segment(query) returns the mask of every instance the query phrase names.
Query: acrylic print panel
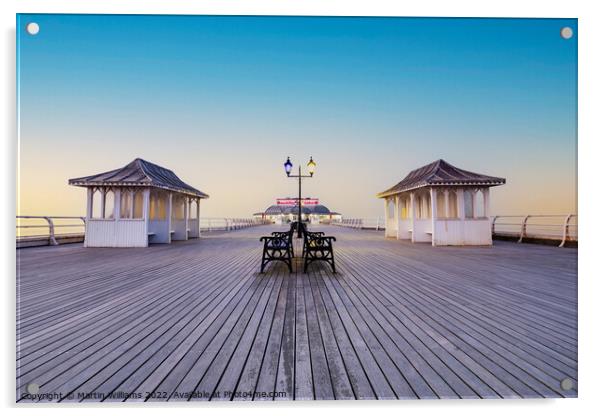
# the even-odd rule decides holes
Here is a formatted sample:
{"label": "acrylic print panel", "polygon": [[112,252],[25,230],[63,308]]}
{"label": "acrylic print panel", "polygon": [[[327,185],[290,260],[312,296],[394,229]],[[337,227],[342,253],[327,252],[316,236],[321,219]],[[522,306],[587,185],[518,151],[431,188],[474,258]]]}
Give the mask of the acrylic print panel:
{"label": "acrylic print panel", "polygon": [[150,401],[512,398],[577,397],[577,353],[576,68],[578,27],[576,19],[496,19],[69,15],[24,14],[17,17],[19,160],[17,227],[17,399],[18,403]]}

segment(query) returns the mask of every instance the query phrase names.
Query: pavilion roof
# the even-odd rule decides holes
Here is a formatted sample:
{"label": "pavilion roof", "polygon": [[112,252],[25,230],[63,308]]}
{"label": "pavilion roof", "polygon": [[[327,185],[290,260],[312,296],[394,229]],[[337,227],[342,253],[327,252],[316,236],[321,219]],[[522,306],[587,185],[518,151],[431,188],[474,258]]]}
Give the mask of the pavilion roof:
{"label": "pavilion roof", "polygon": [[[265,210],[263,214],[269,215],[290,214],[290,213],[294,214],[298,213],[299,206],[296,204],[291,206],[279,205],[272,205]],[[308,214],[327,215],[331,213],[331,212],[327,207],[323,205],[307,206],[302,205],[302,214]]]}
{"label": "pavilion roof", "polygon": [[183,182],[174,172],[170,170],[150,162],[137,158],[124,167],[106,172],[84,177],[69,179],[68,184],[76,186],[88,187],[105,186],[143,186],[159,188],[195,196],[202,198],[208,198],[209,196],[201,191]]}
{"label": "pavilion roof", "polygon": [[378,194],[377,197],[381,198],[407,191],[428,186],[447,185],[460,185],[495,186],[505,184],[505,178],[495,177],[467,171],[456,167],[441,159],[412,171],[401,181],[394,186]]}

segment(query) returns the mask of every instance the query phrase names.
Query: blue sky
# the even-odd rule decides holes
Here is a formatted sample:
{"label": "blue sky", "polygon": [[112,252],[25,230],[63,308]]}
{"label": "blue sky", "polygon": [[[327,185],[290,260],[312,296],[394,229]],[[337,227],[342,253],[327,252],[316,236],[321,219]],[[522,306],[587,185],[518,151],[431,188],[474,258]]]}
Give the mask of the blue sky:
{"label": "blue sky", "polygon": [[[81,214],[84,209],[84,191],[66,186],[66,179],[120,167],[138,156],[173,169],[185,181],[212,195],[203,207],[209,216],[246,216],[267,207],[277,197],[295,195],[295,184],[284,176],[282,164],[289,154],[294,163],[307,161],[311,154],[318,164],[316,176],[305,184],[306,196],[318,197],[332,209],[350,216],[382,216],[382,204],[374,194],[395,184],[412,169],[441,158],[459,167],[508,179],[508,184],[493,190],[492,209],[496,214],[535,213],[562,213],[576,210],[577,19],[320,18],[271,17],[54,15],[20,15],[17,22],[21,149],[19,213],[24,214]],[[23,30],[31,20],[40,24],[40,33],[33,37]],[[560,29],[569,25],[576,35],[567,41],[560,36]]]}

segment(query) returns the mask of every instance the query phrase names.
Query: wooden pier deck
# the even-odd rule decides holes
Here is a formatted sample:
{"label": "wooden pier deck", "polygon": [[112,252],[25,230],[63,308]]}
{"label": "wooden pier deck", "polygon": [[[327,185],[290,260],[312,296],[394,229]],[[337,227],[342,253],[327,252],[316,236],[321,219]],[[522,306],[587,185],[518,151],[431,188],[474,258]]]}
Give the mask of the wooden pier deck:
{"label": "wooden pier deck", "polygon": [[[313,266],[309,274],[289,273],[283,265],[271,265],[263,276],[258,273],[262,248],[257,238],[279,227],[263,226],[237,231],[206,234],[200,239],[140,249],[85,249],[79,244],[18,250],[17,399],[22,402],[41,401],[248,400],[575,397],[577,377],[577,249],[499,242],[492,247],[434,247],[384,238],[380,232],[318,226],[336,237],[337,275],[322,265]],[[28,382],[39,386],[39,395],[23,397]],[[562,390],[561,380],[572,379],[575,389]]]}

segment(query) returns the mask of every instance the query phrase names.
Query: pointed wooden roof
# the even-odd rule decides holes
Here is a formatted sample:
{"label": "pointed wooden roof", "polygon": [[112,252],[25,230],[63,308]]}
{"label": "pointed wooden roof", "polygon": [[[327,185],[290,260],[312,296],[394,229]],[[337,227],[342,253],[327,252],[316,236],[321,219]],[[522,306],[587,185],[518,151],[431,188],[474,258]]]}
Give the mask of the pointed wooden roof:
{"label": "pointed wooden roof", "polygon": [[172,171],[150,162],[137,158],[124,167],[106,172],[84,177],[71,179],[67,182],[71,185],[84,187],[101,186],[143,186],[159,188],[204,198],[210,197],[201,191],[185,183]]}
{"label": "pointed wooden roof", "polygon": [[414,170],[409,173],[404,179],[394,186],[378,194],[377,197],[381,198],[407,191],[427,186],[446,185],[468,185],[495,186],[505,184],[505,178],[495,177],[489,176],[460,169],[450,164],[442,159],[440,159],[429,164]]}

